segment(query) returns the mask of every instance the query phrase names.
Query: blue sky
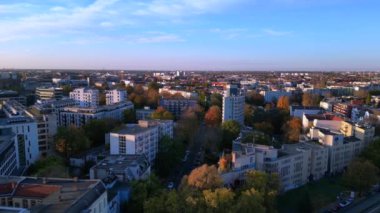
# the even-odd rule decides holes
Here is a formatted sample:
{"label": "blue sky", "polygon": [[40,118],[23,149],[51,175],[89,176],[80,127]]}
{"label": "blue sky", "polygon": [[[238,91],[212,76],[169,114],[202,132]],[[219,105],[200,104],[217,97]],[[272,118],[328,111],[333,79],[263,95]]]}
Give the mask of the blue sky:
{"label": "blue sky", "polygon": [[155,0],[31,0],[18,1],[3,0],[0,3],[0,68],[46,68],[101,69],[207,70],[380,70],[380,1],[376,0]]}

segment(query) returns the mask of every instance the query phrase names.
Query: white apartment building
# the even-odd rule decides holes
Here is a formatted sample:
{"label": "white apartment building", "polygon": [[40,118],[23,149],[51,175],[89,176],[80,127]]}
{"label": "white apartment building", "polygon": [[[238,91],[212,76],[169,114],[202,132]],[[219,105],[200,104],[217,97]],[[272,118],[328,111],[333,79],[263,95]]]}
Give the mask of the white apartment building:
{"label": "white apartment building", "polygon": [[158,142],[162,137],[167,136],[173,139],[173,121],[167,120],[139,120],[138,124],[128,124],[121,130],[109,133],[106,137],[108,136],[110,145],[110,155],[127,155],[144,154],[148,159],[152,163],[156,157],[156,154],[158,150]]}
{"label": "white apartment building", "polygon": [[18,169],[17,158],[17,138],[15,134],[13,133],[11,128],[4,128],[0,129],[0,176],[7,176],[12,175],[13,172]]}
{"label": "white apartment building", "polygon": [[124,111],[128,109],[134,109],[132,102],[129,101],[120,103],[117,104],[94,107],[66,107],[58,112],[58,120],[59,126],[68,126],[73,125],[79,127],[84,125],[91,120],[96,119],[106,119],[122,120]]}
{"label": "white apartment building", "polygon": [[127,92],[124,90],[120,90],[114,89],[116,90],[108,90],[106,93],[106,105],[110,105],[119,103],[128,101],[127,100]]}
{"label": "white apartment building", "polygon": [[123,129],[109,133],[110,140],[109,138],[110,144],[110,155],[131,155],[142,154],[146,156],[151,164],[156,157],[158,149],[159,134],[159,130],[158,126],[143,127],[138,124],[127,124]]}
{"label": "white apartment building", "polygon": [[11,128],[13,133],[16,134],[17,140],[17,150],[18,166],[26,168],[36,161],[40,155],[38,143],[38,135],[37,122],[33,119],[27,116],[24,111],[24,107],[16,101],[4,101],[2,107],[5,117],[0,118],[0,128]]}
{"label": "white apartment building", "polygon": [[238,122],[239,124],[243,126],[244,124],[244,112],[245,96],[240,94],[239,88],[235,85],[227,85],[225,92],[224,90],[223,103],[222,118],[223,122],[230,120],[234,120]]}
{"label": "white apartment building", "polygon": [[70,98],[75,100],[78,106],[79,105],[81,107],[95,107],[98,105],[99,99],[99,91],[94,89],[84,88],[78,88],[70,92]]}
{"label": "white apartment building", "polygon": [[172,95],[179,94],[180,94],[185,98],[192,99],[196,99],[198,98],[198,94],[195,92],[191,92],[179,90],[170,89],[164,88],[160,88],[159,90],[159,94],[160,93],[166,92]]}

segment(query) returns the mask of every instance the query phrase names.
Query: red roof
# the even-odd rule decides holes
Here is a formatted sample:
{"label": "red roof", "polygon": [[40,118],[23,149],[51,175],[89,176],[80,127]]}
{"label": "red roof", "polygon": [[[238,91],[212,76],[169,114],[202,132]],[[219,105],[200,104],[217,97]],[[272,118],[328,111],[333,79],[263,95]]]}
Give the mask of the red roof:
{"label": "red roof", "polygon": [[15,196],[26,197],[33,197],[44,198],[55,192],[59,191],[61,187],[62,186],[53,185],[33,184],[20,184],[19,187],[17,187],[15,194]]}
{"label": "red roof", "polygon": [[8,182],[10,183],[0,184],[0,194],[8,194],[12,193],[17,184],[16,182]]}

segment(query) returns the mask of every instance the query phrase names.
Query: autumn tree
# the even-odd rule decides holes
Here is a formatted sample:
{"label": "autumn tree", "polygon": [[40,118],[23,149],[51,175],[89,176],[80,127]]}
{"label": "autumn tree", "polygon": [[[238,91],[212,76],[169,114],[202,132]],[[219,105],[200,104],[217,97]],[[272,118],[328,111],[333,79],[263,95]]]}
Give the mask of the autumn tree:
{"label": "autumn tree", "polygon": [[259,192],[253,188],[252,188],[244,191],[243,191],[233,207],[233,212],[240,213],[251,213],[254,208],[254,212],[259,213],[265,213],[264,201],[263,195]]}
{"label": "autumn tree", "polygon": [[221,114],[222,114],[221,109],[217,106],[211,106],[205,115],[205,119],[204,119],[206,124],[210,126],[218,126],[221,122],[222,121]]}
{"label": "autumn tree", "polygon": [[295,142],[299,142],[299,138],[301,134],[302,124],[301,120],[298,118],[293,118],[287,122],[286,123],[283,127],[282,129],[284,133],[284,136],[286,140],[293,143]]}
{"label": "autumn tree", "polygon": [[185,176],[184,178],[187,179],[187,185],[199,189],[214,189],[219,187],[222,186],[223,182],[216,167],[213,165],[209,166],[205,164],[192,170],[188,177]]}
{"label": "autumn tree", "polygon": [[320,101],[320,96],[316,94],[306,93],[305,92],[302,96],[302,105],[305,106],[318,106]]}
{"label": "autumn tree", "polygon": [[265,96],[263,96],[257,92],[255,91],[249,91],[246,95],[246,103],[253,105],[259,106],[263,106],[265,102],[264,97]]}
{"label": "autumn tree", "polygon": [[284,110],[289,110],[289,97],[287,96],[283,96],[279,97],[279,98],[277,102],[277,108]]}
{"label": "autumn tree", "polygon": [[214,190],[205,190],[204,189],[203,194],[205,201],[207,207],[215,211],[216,212],[222,212],[230,208],[234,204],[234,200],[235,194],[232,190],[225,188],[218,188]]}
{"label": "autumn tree", "polygon": [[344,180],[349,187],[350,187],[359,193],[359,196],[363,195],[362,194],[370,189],[372,185],[376,184],[379,180],[379,168],[378,168],[373,164],[369,161],[355,160],[349,165],[347,170],[345,174],[344,175]]}
{"label": "autumn tree", "polygon": [[168,111],[164,108],[163,107],[159,107],[155,110],[156,111],[152,113],[151,118],[154,119],[171,120],[175,119],[174,118],[173,114]]}

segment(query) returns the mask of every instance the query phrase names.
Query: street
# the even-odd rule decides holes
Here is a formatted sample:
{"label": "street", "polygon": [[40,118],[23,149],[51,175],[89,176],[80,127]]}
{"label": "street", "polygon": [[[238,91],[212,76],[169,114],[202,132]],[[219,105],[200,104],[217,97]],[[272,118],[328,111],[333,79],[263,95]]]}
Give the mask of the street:
{"label": "street", "polygon": [[341,211],[338,212],[351,213],[379,213],[380,211],[380,195],[379,193],[377,194],[372,196],[360,202],[341,210]]}
{"label": "street", "polygon": [[202,153],[201,151],[202,145],[204,141],[205,127],[205,125],[206,124],[202,123],[194,135],[192,141],[189,146],[188,149],[190,152],[186,161],[180,163],[180,165],[178,166],[168,180],[174,182],[174,187],[177,188],[180,184],[183,176],[189,174],[193,169],[197,167],[196,162],[199,157],[198,153]]}

